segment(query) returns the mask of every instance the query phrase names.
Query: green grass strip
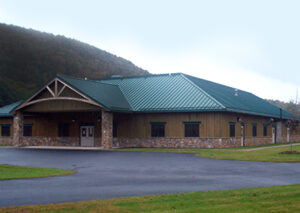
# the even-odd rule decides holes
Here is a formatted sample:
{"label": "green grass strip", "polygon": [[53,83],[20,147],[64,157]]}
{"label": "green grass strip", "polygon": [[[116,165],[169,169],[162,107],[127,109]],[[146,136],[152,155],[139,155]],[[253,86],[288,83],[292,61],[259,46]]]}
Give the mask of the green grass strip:
{"label": "green grass strip", "polygon": [[7,165],[0,165],[0,180],[20,179],[27,178],[37,178],[55,176],[67,175],[75,173],[75,171],[73,170],[62,169],[48,168],[28,167],[21,166]]}
{"label": "green grass strip", "polygon": [[26,212],[30,213],[35,212],[94,212],[117,213],[128,213],[153,212],[158,213],[165,212],[188,213],[194,213],[203,212],[207,213],[220,212],[248,213],[257,212],[300,212],[300,185],[289,185],[283,186],[266,187],[245,189],[217,191],[198,192],[175,194],[171,194],[122,198],[114,199],[68,203],[55,204],[37,205],[17,207],[12,207],[0,209],[0,212]]}
{"label": "green grass strip", "polygon": [[[280,152],[287,151],[291,150],[290,146],[282,147],[273,146],[273,148],[267,147],[269,148],[252,151],[245,151],[246,149],[239,150],[237,149],[183,149],[175,148],[177,149],[157,148],[142,148],[122,149],[118,149],[118,151],[124,151],[147,152],[161,152],[182,153],[190,153],[194,154],[199,157],[202,157],[218,159],[234,160],[247,161],[254,161],[277,162],[300,162],[300,154],[280,154]],[[300,145],[294,145],[293,148],[294,151],[300,151]],[[252,146],[248,148],[253,148]]]}

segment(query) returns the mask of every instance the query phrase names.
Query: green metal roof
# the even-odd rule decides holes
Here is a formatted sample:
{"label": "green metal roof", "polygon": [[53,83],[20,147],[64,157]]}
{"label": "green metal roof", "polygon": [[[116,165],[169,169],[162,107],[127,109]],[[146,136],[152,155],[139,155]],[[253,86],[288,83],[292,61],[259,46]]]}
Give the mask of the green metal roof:
{"label": "green metal roof", "polygon": [[[132,108],[134,112],[157,112],[180,111],[227,111],[245,113],[277,118],[280,118],[280,108],[248,92],[240,90],[237,91],[237,96],[235,95],[236,89],[209,81],[180,73],[173,74],[166,74],[143,77],[116,78],[100,80],[103,82],[118,85]],[[292,114],[282,109],[282,114],[283,118],[293,118]]]}
{"label": "green metal roof", "polygon": [[12,104],[4,106],[1,108],[0,109],[0,117],[12,117],[13,115],[11,113],[14,109],[20,105],[23,101],[19,101],[17,102],[16,102]]}
{"label": "green metal roof", "polygon": [[124,96],[117,85],[102,83],[98,81],[92,80],[88,80],[72,78],[60,75],[58,75],[58,78],[69,85],[76,89],[90,98],[103,106],[108,109],[114,111],[131,111],[131,108]]}
{"label": "green metal roof", "polygon": [[[201,88],[217,100],[224,106],[225,106],[227,111],[246,113],[267,116],[279,118],[280,116],[280,108],[272,104],[265,100],[258,97],[251,93],[240,90],[209,81],[201,79],[187,75],[183,75],[196,85]],[[292,114],[282,109],[282,114],[283,118],[293,118]]]}
{"label": "green metal roof", "polygon": [[103,82],[118,85],[132,108],[133,112],[160,112],[183,111],[205,111],[224,110],[225,108],[219,103],[195,85],[190,83],[190,82],[180,74],[174,74],[170,75],[154,75],[145,77],[106,79],[108,80],[100,80]]}
{"label": "green metal roof", "polygon": [[[127,112],[168,112],[191,111],[226,111],[244,113],[270,117],[276,118],[280,118],[280,108],[248,92],[240,90],[236,91],[236,89],[209,81],[180,73],[168,74],[153,75],[142,77],[125,77],[95,80],[91,80],[79,79],[58,75],[58,78],[87,96],[107,109],[112,111]],[[11,111],[21,103],[15,104],[0,108],[0,116],[10,115]],[[293,118],[292,114],[282,109],[282,118]]]}

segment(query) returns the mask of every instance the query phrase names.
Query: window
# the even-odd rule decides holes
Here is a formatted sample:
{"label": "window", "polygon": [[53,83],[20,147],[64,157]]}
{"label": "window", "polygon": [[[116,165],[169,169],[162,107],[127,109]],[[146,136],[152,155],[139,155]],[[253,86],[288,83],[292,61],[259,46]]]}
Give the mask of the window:
{"label": "window", "polygon": [[115,120],[113,123],[113,137],[117,137],[117,123]]}
{"label": "window", "polygon": [[59,138],[60,137],[69,137],[69,128],[70,124],[68,123],[59,123],[58,128],[59,133],[58,131]]}
{"label": "window", "polygon": [[256,123],[253,123],[252,126],[252,136],[255,137],[257,136],[257,127]]}
{"label": "window", "polygon": [[230,122],[229,125],[230,129],[229,127],[230,132],[228,133],[230,133],[230,137],[235,137],[235,122]]}
{"label": "window", "polygon": [[267,125],[263,125],[263,135],[266,136],[267,136]]}
{"label": "window", "polygon": [[165,124],[167,123],[163,122],[151,122],[151,137],[165,137]]}
{"label": "window", "polygon": [[32,124],[24,124],[23,136],[32,136]]}
{"label": "window", "polygon": [[1,136],[10,136],[10,124],[2,124],[1,127],[1,134],[2,132]]}
{"label": "window", "polygon": [[199,137],[199,128],[200,122],[184,122],[185,130],[184,134],[186,138],[187,137]]}

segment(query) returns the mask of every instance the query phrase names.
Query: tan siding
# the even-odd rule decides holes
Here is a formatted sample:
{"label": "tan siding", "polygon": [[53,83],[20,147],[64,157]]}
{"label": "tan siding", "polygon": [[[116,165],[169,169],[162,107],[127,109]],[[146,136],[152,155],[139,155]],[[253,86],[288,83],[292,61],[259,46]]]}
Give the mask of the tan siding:
{"label": "tan siding", "polygon": [[[259,137],[263,136],[263,125],[269,121],[269,118],[235,113],[221,112],[202,112],[196,113],[159,113],[137,114],[115,114],[115,120],[117,120],[118,126],[118,137],[135,137],[142,138],[151,136],[151,122],[166,122],[165,131],[165,137],[184,137],[184,126],[183,122],[188,121],[200,121],[200,137],[229,137],[229,122],[235,122],[235,127],[236,137],[241,137],[241,126],[241,122],[245,123],[245,136],[252,136],[252,124],[257,123],[257,136]],[[272,123],[267,128],[268,137],[272,135]],[[286,136],[286,127],[283,125],[283,135]],[[243,121],[237,123],[237,117],[241,118]]]}
{"label": "tan siding", "polygon": [[99,107],[95,106],[85,103],[75,101],[65,100],[52,100],[50,101],[42,102],[31,105],[23,109],[23,111],[28,112],[52,112],[71,111],[79,111],[84,110],[84,111],[88,110],[92,111],[101,109]]}

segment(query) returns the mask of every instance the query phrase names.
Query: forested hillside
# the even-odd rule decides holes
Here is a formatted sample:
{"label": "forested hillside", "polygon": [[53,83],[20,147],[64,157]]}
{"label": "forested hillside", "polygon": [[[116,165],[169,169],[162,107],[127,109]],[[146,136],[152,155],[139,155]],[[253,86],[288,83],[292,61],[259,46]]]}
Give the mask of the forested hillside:
{"label": "forested hillside", "polygon": [[285,102],[277,100],[266,100],[275,105],[276,105],[281,108],[286,110],[287,111],[291,112],[291,113],[300,118],[300,104],[293,102],[294,101]]}
{"label": "forested hillside", "polygon": [[0,24],[0,106],[11,103],[18,100],[23,99],[42,86],[57,74],[63,74],[76,77],[99,78],[109,77],[113,75],[131,76],[138,75],[147,75],[148,72],[136,66],[129,61],[111,54],[107,52],[82,42],[62,36],[56,36],[52,34],[27,29],[11,25]]}

